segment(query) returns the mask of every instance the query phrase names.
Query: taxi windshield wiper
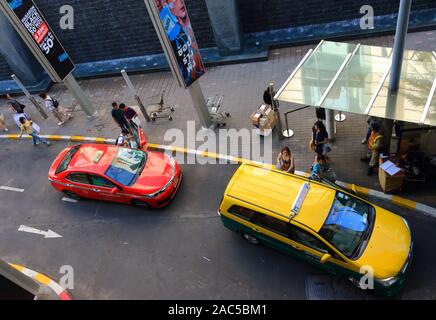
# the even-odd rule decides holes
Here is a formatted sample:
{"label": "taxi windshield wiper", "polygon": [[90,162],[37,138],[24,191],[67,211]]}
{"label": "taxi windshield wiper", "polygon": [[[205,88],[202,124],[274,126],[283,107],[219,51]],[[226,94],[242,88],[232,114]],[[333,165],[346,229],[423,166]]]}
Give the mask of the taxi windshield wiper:
{"label": "taxi windshield wiper", "polygon": [[357,244],[356,249],[353,253],[352,257],[355,258],[359,256],[360,256],[364,244],[367,243],[369,238],[372,233],[373,227],[374,227],[375,217],[375,211],[371,206],[370,209],[370,214],[368,218],[369,223],[367,228],[359,241],[358,246]]}
{"label": "taxi windshield wiper", "polygon": [[147,154],[144,153],[144,156],[141,161],[138,171],[137,175],[138,177],[141,176],[142,173],[145,167],[147,160]]}

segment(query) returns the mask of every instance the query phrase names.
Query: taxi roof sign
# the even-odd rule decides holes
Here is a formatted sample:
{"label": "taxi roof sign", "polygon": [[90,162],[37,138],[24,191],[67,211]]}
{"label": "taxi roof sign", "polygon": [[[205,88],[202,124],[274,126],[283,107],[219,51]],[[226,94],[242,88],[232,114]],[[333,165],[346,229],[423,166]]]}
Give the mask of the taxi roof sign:
{"label": "taxi roof sign", "polygon": [[97,151],[96,155],[93,161],[93,162],[97,164],[98,163],[99,163],[102,158],[102,157],[104,153],[104,152],[100,150],[98,151]]}
{"label": "taxi roof sign", "polygon": [[306,182],[302,185],[298,194],[291,208],[291,212],[290,219],[294,218],[299,212],[307,196],[310,189],[310,184]]}

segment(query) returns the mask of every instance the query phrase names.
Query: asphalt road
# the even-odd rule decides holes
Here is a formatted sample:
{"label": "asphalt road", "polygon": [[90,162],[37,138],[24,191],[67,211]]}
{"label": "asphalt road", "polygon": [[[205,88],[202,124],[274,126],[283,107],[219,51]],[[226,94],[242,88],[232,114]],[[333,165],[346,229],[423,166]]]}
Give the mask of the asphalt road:
{"label": "asphalt road", "polygon": [[[330,283],[340,292],[336,296],[366,299],[375,298],[371,294],[359,292],[349,284],[340,283],[307,264],[268,248],[252,245],[222,226],[216,212],[227,183],[238,167],[231,165],[183,165],[184,180],[180,190],[171,205],[162,210],[149,211],[129,206],[88,200],[72,203],[62,201],[62,195],[53,190],[47,180],[47,172],[53,158],[65,147],[66,143],[55,143],[50,149],[44,146],[32,147],[30,141],[24,142],[0,141],[0,186],[24,189],[23,193],[0,189],[0,258],[6,261],[24,265],[59,280],[61,266],[70,265],[74,268],[75,289],[70,291],[76,299],[307,299],[306,282],[312,277],[320,277]],[[414,235],[415,247],[415,258],[409,279],[403,292],[398,298],[436,298],[436,250],[432,247],[436,240],[436,220],[420,216],[411,211],[383,203],[379,204],[404,216],[409,220]],[[21,224],[46,231],[50,229],[64,236],[59,239],[45,239],[39,235],[17,232]]]}

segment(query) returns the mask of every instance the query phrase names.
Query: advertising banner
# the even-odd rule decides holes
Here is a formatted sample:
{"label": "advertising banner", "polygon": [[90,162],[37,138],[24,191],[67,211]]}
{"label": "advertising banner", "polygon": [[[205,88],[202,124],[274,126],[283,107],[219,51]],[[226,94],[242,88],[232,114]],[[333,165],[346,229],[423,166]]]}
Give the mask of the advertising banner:
{"label": "advertising banner", "polygon": [[[51,29],[41,13],[32,0],[7,0],[8,7],[12,12],[15,17],[14,21],[18,20],[21,26],[24,27],[26,33],[31,36],[33,42],[39,50],[42,55],[41,55],[51,67],[55,73],[54,75],[57,81],[63,81],[74,69],[74,65],[63,47]],[[51,70],[46,70],[50,73]]]}
{"label": "advertising banner", "polygon": [[198,45],[191,24],[188,13],[186,9],[184,0],[154,0],[155,6],[159,14],[160,22],[165,32],[167,39],[162,39],[169,41],[172,51],[178,65],[178,70],[186,87],[188,87],[205,73],[205,70]]}

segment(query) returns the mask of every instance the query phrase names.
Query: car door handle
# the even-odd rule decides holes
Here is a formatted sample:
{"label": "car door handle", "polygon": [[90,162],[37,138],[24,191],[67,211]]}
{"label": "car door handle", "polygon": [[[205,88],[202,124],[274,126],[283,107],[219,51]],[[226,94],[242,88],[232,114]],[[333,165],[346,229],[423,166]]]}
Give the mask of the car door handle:
{"label": "car door handle", "polygon": [[300,249],[302,248],[296,245],[292,245],[293,248],[298,250],[302,250]]}
{"label": "car door handle", "polygon": [[260,232],[260,230],[256,228],[253,228],[253,231],[258,232]]}
{"label": "car door handle", "polygon": [[98,189],[92,189],[92,191],[99,193],[102,191]]}

